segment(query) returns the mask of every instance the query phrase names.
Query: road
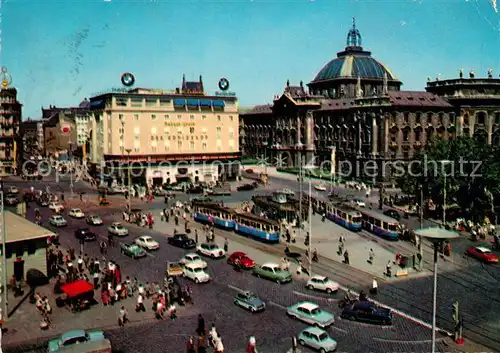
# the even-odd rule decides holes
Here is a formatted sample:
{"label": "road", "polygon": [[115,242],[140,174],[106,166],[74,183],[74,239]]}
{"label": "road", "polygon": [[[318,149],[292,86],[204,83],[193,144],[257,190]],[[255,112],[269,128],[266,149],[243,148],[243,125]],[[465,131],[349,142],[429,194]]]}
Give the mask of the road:
{"label": "road", "polygon": [[[321,294],[308,292],[304,287],[304,282],[296,281],[283,286],[253,277],[248,273],[237,273],[222,260],[207,260],[214,282],[206,285],[193,285],[195,306],[195,310],[175,321],[162,321],[119,330],[111,330],[107,332],[117,349],[126,352],[143,352],[146,344],[149,352],[182,352],[187,336],[194,333],[197,314],[202,312],[208,324],[215,322],[228,352],[243,352],[250,335],[256,335],[259,350],[263,352],[284,352],[290,348],[291,337],[307,325],[288,318],[285,314],[285,308],[298,301],[307,299],[317,302],[322,308],[339,315],[336,299],[343,297],[341,293],[332,298]],[[387,351],[396,352],[429,350],[430,330],[402,317],[395,317],[394,327],[382,327],[338,320],[329,332],[339,343],[339,350],[348,352]],[[123,240],[128,241],[142,234],[150,234],[161,244],[161,248],[147,257],[139,260],[133,260],[119,253],[117,248],[109,249],[108,257],[120,263],[124,275],[136,277],[141,281],[162,281],[166,261],[179,259],[185,251],[168,245],[165,233],[131,226],[129,236]],[[238,289],[249,289],[259,294],[268,304],[265,312],[253,315],[235,306],[232,300]],[[61,246],[79,249],[79,245],[73,234],[76,229],[84,224],[84,220],[75,220],[68,218],[69,226],[62,229],[54,229],[60,234]],[[97,242],[85,244],[84,252],[92,256],[98,256],[99,251]],[[105,227],[95,227],[96,233],[106,237]],[[52,212],[44,207],[41,212],[45,221]],[[103,217],[108,224],[117,218],[109,215]],[[28,218],[34,219],[33,209],[28,209]],[[244,243],[240,248],[231,250],[246,250]]]}

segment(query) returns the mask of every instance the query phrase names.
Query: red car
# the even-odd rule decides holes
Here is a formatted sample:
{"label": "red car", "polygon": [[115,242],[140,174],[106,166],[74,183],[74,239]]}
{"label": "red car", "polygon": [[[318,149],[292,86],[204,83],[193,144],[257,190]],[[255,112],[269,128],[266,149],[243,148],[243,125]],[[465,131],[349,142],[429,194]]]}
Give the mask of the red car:
{"label": "red car", "polygon": [[479,260],[488,263],[498,263],[499,259],[497,255],[493,254],[490,249],[487,248],[482,246],[478,246],[476,247],[471,247],[466,250],[466,254]]}
{"label": "red car", "polygon": [[235,265],[238,261],[242,266],[243,268],[247,269],[251,269],[255,267],[255,262],[244,253],[242,252],[234,252],[228,257],[227,262],[227,263],[231,265]]}

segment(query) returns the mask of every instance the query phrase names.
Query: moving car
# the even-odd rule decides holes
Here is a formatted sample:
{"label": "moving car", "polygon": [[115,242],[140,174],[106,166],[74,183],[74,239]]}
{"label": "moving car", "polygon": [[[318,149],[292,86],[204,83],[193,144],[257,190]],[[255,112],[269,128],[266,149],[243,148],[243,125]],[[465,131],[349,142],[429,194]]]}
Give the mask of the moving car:
{"label": "moving car", "polygon": [[366,301],[359,301],[345,307],[342,311],[341,318],[353,321],[357,321],[387,325],[392,325],[392,313],[390,309],[382,308],[377,307],[376,305],[370,302]]}
{"label": "moving car", "polygon": [[244,291],[236,294],[234,298],[234,303],[239,306],[253,313],[256,312],[265,310],[266,306],[264,301],[263,301],[254,293],[250,291]]}
{"label": "moving car", "polygon": [[50,224],[56,227],[62,227],[67,226],[67,222],[62,216],[58,215],[54,215],[49,218],[49,224]]}
{"label": "moving car", "polygon": [[19,204],[20,202],[16,196],[11,194],[6,196],[4,201],[7,206],[15,206]]}
{"label": "moving car", "polygon": [[128,229],[118,222],[114,222],[111,226],[108,227],[108,232],[113,235],[123,237],[123,236],[127,236],[129,233]]}
{"label": "moving car", "polygon": [[297,338],[300,345],[309,347],[313,349],[322,353],[334,352],[337,347],[337,342],[329,336],[327,332],[319,328],[315,327],[308,327],[300,332]]}
{"label": "moving car", "polygon": [[201,245],[197,247],[197,252],[202,255],[211,257],[212,258],[221,258],[225,256],[225,251],[218,246],[217,244],[211,243],[202,243]]}
{"label": "moving car", "polygon": [[145,250],[134,243],[131,243],[127,244],[123,243],[120,245],[120,249],[121,253],[131,257],[135,259],[147,256],[147,252]]}
{"label": "moving car", "polygon": [[96,234],[91,231],[90,229],[86,228],[80,228],[76,230],[75,231],[75,237],[78,239],[86,241],[93,241],[97,239],[97,238]]}
{"label": "moving car", "polygon": [[256,263],[243,252],[234,252],[228,257],[227,262],[227,263],[231,265],[236,265],[234,264],[239,263],[243,268],[247,269],[251,269],[255,267]]}
{"label": "moving car", "polygon": [[182,276],[184,275],[184,271],[183,266],[181,263],[177,262],[167,262],[167,277],[177,277]]}
{"label": "moving car", "polygon": [[335,282],[327,277],[318,275],[313,275],[315,276],[310,277],[306,285],[307,288],[311,290],[315,290],[324,291],[330,294],[331,293],[335,293],[339,291],[339,284]]}
{"label": "moving car", "polygon": [[496,263],[500,262],[498,256],[494,254],[491,250],[483,246],[479,246],[475,247],[471,247],[466,250],[466,255],[473,257],[483,262],[488,263]]}
{"label": "moving car", "polygon": [[48,206],[50,210],[55,211],[53,212],[59,213],[63,211],[64,210],[64,206],[58,202],[50,202]]}
{"label": "moving car", "polygon": [[95,215],[89,215],[86,219],[86,223],[90,225],[103,225],[103,221],[102,220],[99,216]]}
{"label": "moving car", "polygon": [[10,194],[19,194],[19,190],[18,188],[14,186],[10,186],[7,190],[7,193]]}
{"label": "moving car", "polygon": [[135,244],[136,244],[141,247],[148,250],[155,250],[159,249],[160,245],[157,241],[153,240],[151,236],[147,236],[145,235],[139,237],[135,239]]}
{"label": "moving car", "polygon": [[259,278],[263,278],[274,281],[279,284],[283,284],[292,281],[292,277],[289,271],[281,269],[279,265],[274,263],[266,263],[259,266],[256,266],[253,270],[253,274]]}
{"label": "moving car", "polygon": [[167,242],[171,245],[185,249],[192,249],[196,247],[196,244],[194,240],[190,238],[185,234],[175,234],[171,237],[168,237]]}
{"label": "moving car", "polygon": [[69,211],[69,216],[77,219],[81,219],[85,217],[85,215],[81,209],[77,208],[74,208]]}
{"label": "moving car", "polygon": [[73,330],[65,333],[60,337],[49,341],[48,348],[48,353],[55,353],[72,352],[79,353],[94,352],[111,353],[111,344],[109,340],[105,338],[103,331],[99,330],[86,331],[82,330]]}
{"label": "moving car", "polygon": [[190,279],[196,283],[206,283],[210,281],[211,279],[210,274],[206,273],[204,268],[197,264],[188,264],[184,266],[184,277]]}
{"label": "moving car", "polygon": [[207,263],[203,260],[201,258],[198,254],[192,253],[188,253],[181,259],[178,261],[184,266],[185,266],[189,264],[194,264],[200,267],[205,268],[207,267]]}
{"label": "moving car", "polygon": [[383,212],[383,214],[396,220],[399,221],[401,218],[400,213],[395,210],[390,209]]}
{"label": "moving car", "polygon": [[303,301],[290,306],[287,309],[287,315],[315,326],[322,328],[326,328],[334,323],[335,321],[333,314],[325,311],[321,310],[317,304],[311,302]]}
{"label": "moving car", "polygon": [[314,188],[315,190],[322,191],[326,191],[327,189],[327,187],[323,184],[318,184],[320,185],[315,185]]}

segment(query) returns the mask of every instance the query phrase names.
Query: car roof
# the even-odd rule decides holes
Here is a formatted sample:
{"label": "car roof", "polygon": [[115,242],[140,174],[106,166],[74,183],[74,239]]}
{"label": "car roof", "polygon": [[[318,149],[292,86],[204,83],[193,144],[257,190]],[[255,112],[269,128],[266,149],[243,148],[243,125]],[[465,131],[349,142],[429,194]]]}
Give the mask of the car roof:
{"label": "car roof", "polygon": [[152,237],[148,235],[143,235],[141,236],[140,237],[140,238],[151,239],[152,239]]}
{"label": "car roof", "polygon": [[263,267],[265,266],[268,267],[279,267],[279,265],[275,263],[265,263],[260,266]]}
{"label": "car roof", "polygon": [[313,279],[324,281],[326,278],[327,280],[327,277],[319,275],[315,275],[310,278]]}
{"label": "car roof", "polygon": [[302,303],[297,303],[297,307],[301,307],[306,309],[310,311],[311,311],[320,307],[316,304],[309,302],[300,302]]}
{"label": "car roof", "polygon": [[310,326],[303,330],[303,332],[306,331],[310,333],[318,336],[324,333],[328,333],[326,331],[316,327]]}
{"label": "car roof", "polygon": [[203,266],[199,264],[191,263],[187,264],[184,266],[190,268],[196,269],[194,268],[199,268],[203,269]]}
{"label": "car roof", "polygon": [[239,251],[235,252],[234,252],[230,255],[233,256],[237,256],[241,257],[243,256],[247,256],[246,253]]}
{"label": "car roof", "polygon": [[186,257],[190,256],[190,257],[194,256],[199,257],[199,255],[195,253],[188,253],[183,256]]}
{"label": "car roof", "polygon": [[477,246],[476,249],[482,252],[491,252],[491,250],[483,246]]}

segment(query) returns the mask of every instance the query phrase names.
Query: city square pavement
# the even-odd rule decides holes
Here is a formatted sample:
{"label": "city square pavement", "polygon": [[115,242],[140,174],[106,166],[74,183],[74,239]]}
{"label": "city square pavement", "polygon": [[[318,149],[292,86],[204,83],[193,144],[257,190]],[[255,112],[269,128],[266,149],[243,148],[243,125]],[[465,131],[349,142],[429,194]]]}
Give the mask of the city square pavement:
{"label": "city square pavement", "polygon": [[[194,333],[198,313],[202,313],[208,325],[215,322],[227,351],[237,353],[244,352],[248,336],[256,335],[259,350],[263,352],[284,352],[290,348],[291,337],[307,325],[285,317],[285,307],[301,300],[311,300],[318,303],[325,309],[338,315],[337,300],[342,297],[342,293],[330,297],[306,290],[304,282],[296,278],[292,283],[282,286],[256,278],[247,273],[237,273],[222,260],[208,260],[210,272],[214,278],[212,283],[204,285],[192,284],[194,295],[194,306],[180,313],[178,320],[156,322],[146,316],[145,320],[133,311],[134,301],[126,304],[131,320],[136,321],[135,326],[117,330],[103,323],[103,317],[109,318],[111,326],[115,319],[113,309],[101,314],[98,306],[85,313],[75,314],[90,317],[85,319],[75,317],[78,323],[62,327],[56,324],[46,335],[56,335],[80,323],[85,327],[91,326],[104,327],[116,349],[125,352],[144,352],[146,348],[150,352],[182,352],[186,338]],[[393,327],[382,327],[338,320],[328,332],[339,341],[339,350],[347,352],[378,352],[429,351],[430,329],[401,316],[396,316]],[[161,244],[161,248],[143,259],[133,260],[119,253],[117,248],[109,248],[108,258],[120,263],[124,276],[136,277],[142,282],[163,280],[166,261],[179,259],[186,251],[168,245],[165,238],[174,231],[173,222],[163,224],[157,217],[155,229],[140,228],[130,225],[130,235],[122,240],[129,241],[142,234],[149,234]],[[226,235],[229,241],[229,251],[243,250],[258,262],[269,261],[279,262],[281,255],[259,250],[261,244],[254,244],[252,240],[218,232],[216,240],[221,246]],[[232,299],[238,289],[249,289],[254,291],[268,303],[265,313],[252,315],[234,306]],[[73,247],[78,249],[78,243],[73,234],[74,230],[83,225],[83,221],[68,219],[68,228],[58,230],[63,248]],[[83,251],[91,256],[99,256],[98,243],[87,243]],[[15,343],[17,332],[4,334],[4,344]],[[41,336],[39,329],[35,328],[35,332],[26,332],[26,341]],[[106,223],[122,218],[120,214],[102,216]],[[97,234],[105,237],[105,228],[93,227]],[[14,325],[17,312],[13,315],[11,330],[20,330]],[[42,208],[42,215],[45,220],[51,212]],[[449,351],[440,338],[440,351]],[[27,311],[30,304],[26,303],[19,309]],[[34,216],[29,212],[29,219]]]}

